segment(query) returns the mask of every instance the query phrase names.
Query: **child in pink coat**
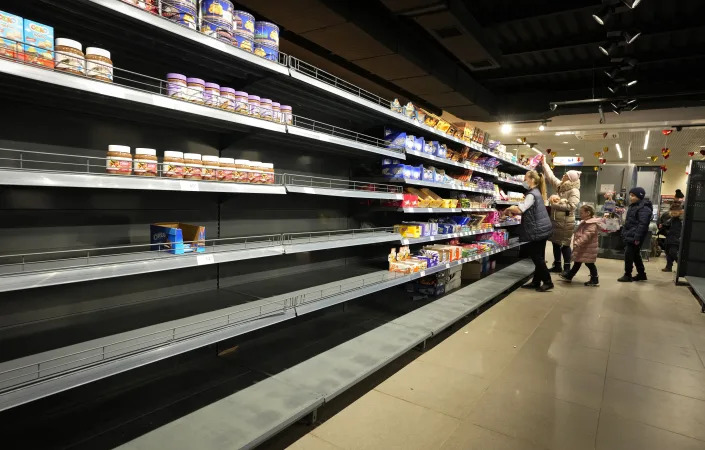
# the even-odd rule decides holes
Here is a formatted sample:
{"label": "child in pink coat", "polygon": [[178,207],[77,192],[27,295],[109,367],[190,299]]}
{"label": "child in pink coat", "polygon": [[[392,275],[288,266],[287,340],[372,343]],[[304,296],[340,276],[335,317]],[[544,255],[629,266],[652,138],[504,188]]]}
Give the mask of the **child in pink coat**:
{"label": "child in pink coat", "polygon": [[573,236],[573,259],[574,263],[572,269],[561,274],[560,277],[563,281],[571,282],[573,278],[581,267],[584,262],[590,271],[590,279],[584,286],[599,286],[598,272],[595,263],[597,258],[598,248],[598,224],[601,220],[595,217],[595,209],[589,205],[584,205],[579,209],[581,221]]}

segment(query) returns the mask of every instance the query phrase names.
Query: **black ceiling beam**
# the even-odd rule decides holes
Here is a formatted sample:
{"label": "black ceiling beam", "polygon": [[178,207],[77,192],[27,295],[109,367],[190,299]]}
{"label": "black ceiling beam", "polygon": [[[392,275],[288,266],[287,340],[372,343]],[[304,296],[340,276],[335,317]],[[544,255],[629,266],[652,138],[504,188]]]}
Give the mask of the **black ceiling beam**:
{"label": "black ceiling beam", "polygon": [[493,26],[509,24],[513,22],[528,20],[574,12],[583,12],[589,10],[596,10],[601,4],[600,0],[552,0],[544,2],[513,0],[510,2],[495,2],[500,5],[501,11],[496,11],[497,19],[489,18],[483,21],[487,25]]}

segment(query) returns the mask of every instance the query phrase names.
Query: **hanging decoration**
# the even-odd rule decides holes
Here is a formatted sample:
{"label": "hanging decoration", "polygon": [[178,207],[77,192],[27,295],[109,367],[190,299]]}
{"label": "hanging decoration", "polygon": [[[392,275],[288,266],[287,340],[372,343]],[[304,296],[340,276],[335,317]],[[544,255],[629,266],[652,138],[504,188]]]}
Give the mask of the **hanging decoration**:
{"label": "hanging decoration", "polygon": [[656,155],[654,155],[649,157],[650,158],[652,162],[656,162],[658,160],[658,156]]}
{"label": "hanging decoration", "polygon": [[705,156],[705,149],[701,149],[700,152],[701,155]]}
{"label": "hanging decoration", "polygon": [[664,136],[668,136],[674,131],[671,129],[664,129],[663,131],[662,129],[662,133]]}
{"label": "hanging decoration", "polygon": [[553,152],[553,150],[550,154],[551,157],[555,157],[557,156],[557,152]]}
{"label": "hanging decoration", "polygon": [[599,162],[604,165],[607,161],[606,158],[601,158],[600,157]]}
{"label": "hanging decoration", "polygon": [[666,165],[662,165],[661,167],[660,165],[660,169],[664,172],[668,171],[667,170],[667,166]]}
{"label": "hanging decoration", "polygon": [[524,160],[525,156],[525,154],[520,154],[520,159],[523,160]]}
{"label": "hanging decoration", "polygon": [[608,153],[609,149],[609,148],[610,147],[607,146],[603,147],[603,152],[604,154]]}
{"label": "hanging decoration", "polygon": [[602,155],[602,153],[600,152],[594,152],[594,156],[597,158],[601,157]]}
{"label": "hanging decoration", "polygon": [[688,151],[688,156],[691,157],[692,157],[696,154],[695,153],[694,151],[690,151],[689,153]]}
{"label": "hanging decoration", "polygon": [[546,148],[546,153],[549,155],[551,155],[552,150],[549,148],[547,150]]}
{"label": "hanging decoration", "polygon": [[596,166],[594,166],[593,169],[594,171],[598,171],[600,168]]}
{"label": "hanging decoration", "polygon": [[661,153],[663,157],[663,158],[667,160],[670,156],[670,148],[663,148],[661,149]]}

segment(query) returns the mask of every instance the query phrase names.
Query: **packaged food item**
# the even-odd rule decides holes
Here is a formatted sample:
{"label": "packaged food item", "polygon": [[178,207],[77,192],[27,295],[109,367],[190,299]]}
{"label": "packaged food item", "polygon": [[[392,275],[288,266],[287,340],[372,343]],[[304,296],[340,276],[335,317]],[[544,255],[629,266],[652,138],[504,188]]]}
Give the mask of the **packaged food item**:
{"label": "packaged food item", "polygon": [[63,38],[57,38],[55,41],[55,69],[79,75],[85,75],[85,56],[82,50],[83,49],[82,44],[74,40]]}
{"label": "packaged food item", "polygon": [[202,179],[205,181],[218,181],[217,172],[220,166],[219,161],[219,157],[210,155],[203,155],[202,160],[203,164],[203,168]]}
{"label": "packaged food item", "polygon": [[216,107],[220,107],[220,87],[217,83],[206,82],[205,85],[204,98],[204,102],[206,106]]}
{"label": "packaged food item", "polygon": [[199,104],[204,104],[205,102],[204,98],[205,90],[205,81],[199,78],[187,78],[186,99],[191,102]]}
{"label": "packaged food item", "polygon": [[255,17],[248,12],[240,10],[233,10],[233,28],[235,33],[249,38],[251,41],[254,40],[255,24]]}
{"label": "packaged food item", "polygon": [[256,95],[248,95],[248,115],[253,117],[260,118],[260,97]]}
{"label": "packaged food item", "polygon": [[281,122],[288,125],[292,125],[293,121],[293,114],[292,107],[287,105],[282,105],[280,106],[281,118]]}
{"label": "packaged food item", "polygon": [[277,123],[281,122],[281,116],[280,103],[276,102],[272,102],[272,121]]}
{"label": "packaged food item", "polygon": [[122,0],[122,1],[154,14],[158,13],[158,0]]}
{"label": "packaged food item", "polygon": [[262,21],[255,21],[254,37],[255,43],[269,46],[278,49],[279,45],[279,27],[273,23]]}
{"label": "packaged food item", "polygon": [[24,57],[26,62],[50,68],[54,68],[54,59],[53,55],[54,47],[54,28],[26,19],[24,19]]}
{"label": "packaged food item", "polygon": [[263,120],[272,121],[273,119],[272,100],[270,99],[262,98],[260,101],[260,115]]}
{"label": "packaged food item", "polygon": [[250,161],[249,164],[250,170],[248,173],[248,181],[246,182],[253,183],[262,184],[262,163],[258,161]]}
{"label": "packaged food item", "polygon": [[247,52],[252,53],[254,49],[254,41],[248,36],[237,33],[236,32],[233,36],[232,44],[237,47]]}
{"label": "packaged food item", "polygon": [[186,27],[193,30],[198,30],[197,21],[197,15],[187,14],[179,14],[171,17],[168,19]]}
{"label": "packaged food item", "polygon": [[95,47],[88,47],[86,50],[86,76],[107,82],[113,82],[113,63],[111,59],[111,54],[109,51]]}
{"label": "packaged food item", "polygon": [[251,169],[249,160],[238,159],[234,160],[233,181],[239,183],[249,183]]}
{"label": "packaged food item", "polygon": [[184,156],[183,152],[175,151],[165,151],[164,154],[162,174],[164,177],[182,179],[184,176]]}
{"label": "packaged food item", "polygon": [[202,19],[208,22],[222,24],[229,24],[230,28],[230,32],[232,32],[233,18],[233,14],[234,8],[232,3],[228,0],[201,0],[201,11]]}
{"label": "packaged food item", "polygon": [[419,238],[422,234],[422,230],[420,226],[416,225],[394,225],[394,232],[400,234],[404,238]]}
{"label": "packaged food item", "polygon": [[393,112],[400,113],[400,115],[403,111],[402,107],[398,99],[399,98],[395,98],[391,104],[390,107]]}
{"label": "packaged food item", "polygon": [[157,154],[155,149],[141,148],[136,148],[133,164],[133,171],[134,175],[156,177],[158,173],[158,159],[156,155]]}
{"label": "packaged food item", "polygon": [[232,29],[232,25],[229,26],[223,23],[209,22],[210,21],[202,21],[200,31],[205,34],[209,36],[230,44],[232,44],[233,36]]}
{"label": "packaged food item", "polygon": [[232,158],[219,158],[219,166],[217,170],[217,177],[218,181],[225,182],[234,182],[233,174],[235,167],[235,160]]}
{"label": "packaged food item", "polygon": [[248,98],[249,97],[247,92],[239,91],[235,91],[235,112],[243,114],[248,114],[249,109]]}
{"label": "packaged food item", "polygon": [[187,77],[184,75],[176,73],[168,73],[167,76],[167,95],[181,100],[187,100]]}
{"label": "packaged food item", "polygon": [[201,180],[203,171],[202,157],[200,154],[190,153],[184,153],[184,162],[183,175],[184,179],[193,180]]}
{"label": "packaged food item", "polygon": [[180,254],[196,252],[205,252],[205,226],[192,225],[181,223],[157,223],[150,225],[150,238],[151,250],[156,251],[164,251],[174,254]]}
{"label": "packaged food item", "polygon": [[20,58],[23,50],[22,45],[24,38],[23,18],[19,16],[2,11],[0,11],[0,56],[15,59]]}
{"label": "packaged food item", "polygon": [[161,12],[162,16],[173,20],[176,17],[184,15],[189,15],[195,18],[198,13],[197,0],[162,0],[162,10]]}
{"label": "packaged food item", "polygon": [[278,62],[279,60],[279,53],[278,48],[271,46],[263,44],[264,43],[254,42],[254,49],[253,53],[258,56],[262,57],[271,61]]}
{"label": "packaged food item", "polygon": [[108,174],[121,175],[132,175],[132,158],[130,146],[116,145],[109,145],[106,162],[106,171]]}
{"label": "packaged food item", "polygon": [[229,111],[235,111],[235,106],[236,98],[234,89],[227,87],[220,87],[220,107]]}
{"label": "packaged food item", "polygon": [[274,168],[274,164],[272,163],[262,163],[263,178],[263,182],[266,184],[274,184],[275,182]]}
{"label": "packaged food item", "polygon": [[410,102],[409,102],[404,106],[403,110],[403,114],[408,118],[412,119],[416,119],[417,117],[417,111],[415,106]]}

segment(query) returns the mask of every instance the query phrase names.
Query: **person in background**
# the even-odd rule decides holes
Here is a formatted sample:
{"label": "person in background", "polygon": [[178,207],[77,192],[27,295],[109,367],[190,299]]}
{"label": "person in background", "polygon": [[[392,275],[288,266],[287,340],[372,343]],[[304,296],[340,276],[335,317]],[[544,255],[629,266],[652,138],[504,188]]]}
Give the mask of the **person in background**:
{"label": "person in background", "polygon": [[676,189],[674,203],[677,203],[682,205],[684,203],[684,199],[685,197],[681,189]]}
{"label": "person in background", "polygon": [[599,286],[598,272],[595,264],[598,252],[598,224],[601,220],[595,217],[595,209],[590,205],[583,205],[579,210],[581,221],[576,230],[573,236],[573,267],[568,271],[562,273],[559,278],[570,283],[581,267],[584,262],[590,271],[590,279],[584,285],[596,287]]}
{"label": "person in background", "polygon": [[616,202],[614,199],[614,192],[609,191],[604,194],[605,202],[602,207],[602,213],[608,216],[615,212],[616,206]]}
{"label": "person in background", "polygon": [[[575,211],[580,201],[580,179],[581,172],[573,170],[567,171],[560,180],[554,175],[548,163],[544,160],[543,165],[547,180],[557,190],[557,195],[552,195],[549,200],[550,216],[553,226],[553,233],[549,240],[552,242],[554,259],[553,267],[549,270],[552,272],[561,273],[570,269],[571,257],[571,240],[575,226]],[[561,256],[563,260],[563,266],[561,266]]]}
{"label": "person in background", "polygon": [[661,271],[666,272],[671,272],[673,268],[673,264],[676,260],[677,262],[682,228],[682,218],[683,209],[680,204],[674,203],[669,210],[670,218],[667,223],[667,228],[665,244],[665,250],[667,262],[666,267]]}
{"label": "person in background", "polygon": [[[653,210],[652,202],[645,198],[645,190],[640,187],[635,187],[629,191],[629,196],[630,204],[626,213],[626,217],[622,231],[622,236],[625,246],[625,274],[617,281],[622,282],[643,281],[647,280],[645,269],[640,252],[642,243],[646,237]],[[635,265],[638,272],[636,276],[632,278],[632,272]]]}
{"label": "person in background", "polygon": [[513,216],[521,214],[522,218],[519,228],[520,241],[527,243],[523,246],[529,254],[535,266],[533,281],[521,287],[536,290],[540,292],[546,292],[554,287],[545,259],[545,249],[547,240],[553,231],[553,227],[544,203],[546,198],[546,189],[544,176],[539,172],[533,170],[526,173],[525,181],[529,189],[522,204],[509,207],[503,211],[502,216]]}

